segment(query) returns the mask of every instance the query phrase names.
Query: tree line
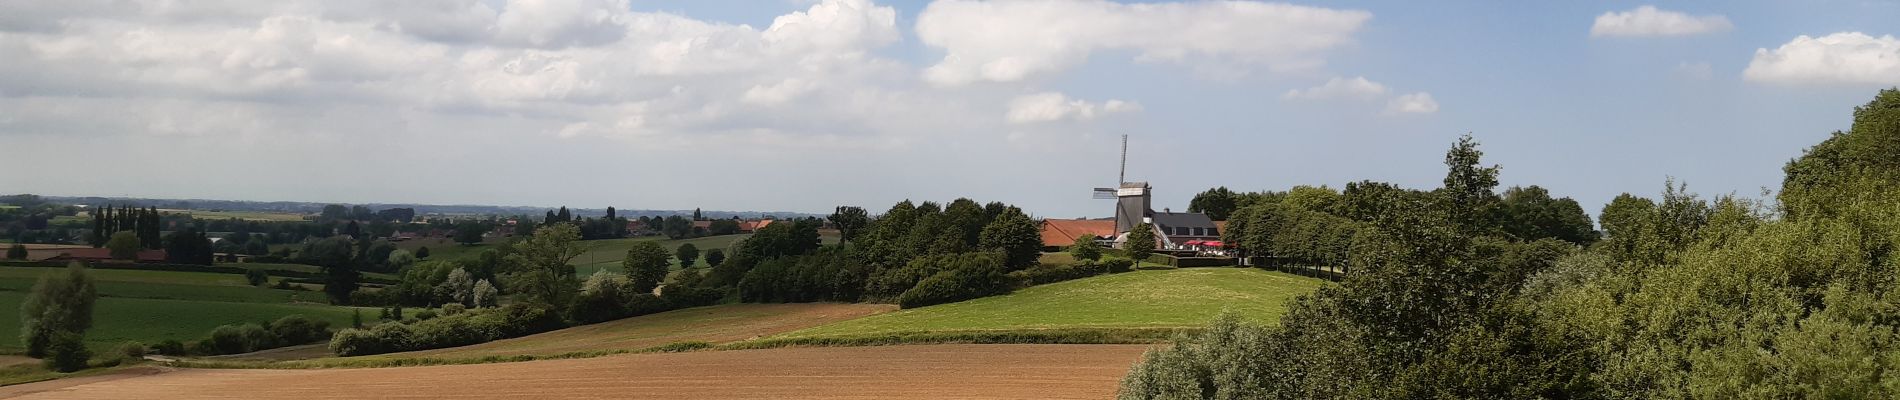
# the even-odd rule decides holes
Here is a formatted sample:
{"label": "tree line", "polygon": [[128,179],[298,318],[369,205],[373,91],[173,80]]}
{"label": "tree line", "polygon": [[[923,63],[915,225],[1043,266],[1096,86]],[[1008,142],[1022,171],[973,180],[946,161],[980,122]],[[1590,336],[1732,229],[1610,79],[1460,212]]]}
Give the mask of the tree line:
{"label": "tree line", "polygon": [[1855,111],[1851,130],[1838,132],[1787,164],[1780,192],[1772,200],[1733,196],[1701,197],[1670,181],[1656,198],[1624,193],[1600,210],[1601,240],[1579,242],[1562,239],[1569,229],[1513,228],[1490,209],[1511,207],[1495,197],[1494,168],[1469,168],[1471,158],[1454,153],[1443,189],[1397,192],[1339,216],[1362,223],[1346,262],[1354,272],[1294,302],[1277,326],[1259,326],[1226,317],[1207,330],[1147,355],[1124,379],[1120,398],[1378,399],[1427,398],[1892,398],[1900,396],[1900,295],[1896,249],[1900,249],[1900,156],[1900,90],[1889,89]]}

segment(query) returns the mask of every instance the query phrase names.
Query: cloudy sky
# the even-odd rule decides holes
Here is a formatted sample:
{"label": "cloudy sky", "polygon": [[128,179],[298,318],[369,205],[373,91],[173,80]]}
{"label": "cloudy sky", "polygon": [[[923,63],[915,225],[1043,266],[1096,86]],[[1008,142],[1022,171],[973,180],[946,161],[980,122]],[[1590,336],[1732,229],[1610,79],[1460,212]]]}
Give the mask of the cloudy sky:
{"label": "cloudy sky", "polygon": [[1129,178],[1154,182],[1158,207],[1184,208],[1192,193],[1216,185],[1248,191],[1372,179],[1431,189],[1442,176],[1442,152],[1462,133],[1476,136],[1507,184],[1539,184],[1595,209],[1619,192],[1656,193],[1671,175],[1698,192],[1754,194],[1779,185],[1781,165],[1834,130],[1847,129],[1852,108],[1900,81],[1900,4],[1874,1],[1633,3],[1531,2],[1230,2],[750,0],[698,1],[557,0],[0,1],[0,192],[260,200],[812,211],[846,203],[881,209],[900,199],[1007,201],[1051,217],[1106,216],[1112,206],[1089,198],[1089,188],[1114,184],[1120,135],[1130,135]]}

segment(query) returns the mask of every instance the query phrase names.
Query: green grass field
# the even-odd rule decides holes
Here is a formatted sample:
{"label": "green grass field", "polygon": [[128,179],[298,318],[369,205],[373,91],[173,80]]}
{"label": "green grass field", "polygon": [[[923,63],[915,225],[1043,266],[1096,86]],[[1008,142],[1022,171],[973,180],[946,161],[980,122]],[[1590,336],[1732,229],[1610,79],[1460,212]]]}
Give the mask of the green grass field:
{"label": "green grass field", "polygon": [[[322,304],[326,299],[320,291],[298,291],[251,287],[242,275],[214,273],[95,269],[90,271],[101,296],[95,306],[95,325],[87,334],[87,344],[98,352],[128,340],[135,340],[150,344],[167,339],[189,341],[201,338],[216,326],[244,322],[267,322],[293,313],[330,321],[338,326],[350,324],[352,308]],[[0,350],[19,350],[20,309],[27,292],[42,273],[63,271],[58,268],[0,267],[0,334]]]}
{"label": "green grass field", "polygon": [[[95,304],[94,325],[86,334],[86,343],[96,351],[103,351],[128,340],[136,340],[150,345],[166,339],[189,341],[202,338],[219,325],[249,322],[267,322],[287,315],[296,314],[329,321],[333,327],[347,327],[351,321],[352,308],[310,304],[280,304],[104,297]],[[0,349],[17,351],[22,347],[18,334],[21,325],[19,312],[0,312]],[[18,310],[25,297],[25,292],[0,291],[0,309]],[[366,318],[374,318],[374,310],[369,310]]]}
{"label": "green grass field", "polygon": [[[587,276],[599,270],[621,271],[620,265],[627,252],[635,243],[651,241],[655,241],[670,252],[687,243],[692,243],[700,250],[701,254],[713,249],[727,249],[737,242],[751,236],[750,234],[737,234],[675,240],[665,239],[661,237],[646,237],[584,241],[580,243],[588,249],[569,263],[576,266],[579,276]],[[672,263],[675,270],[681,266],[676,258]],[[705,266],[702,258],[696,265]]]}
{"label": "green grass field", "polygon": [[1285,310],[1285,302],[1321,287],[1322,280],[1275,272],[1238,268],[1192,268],[1184,269],[1136,271],[1030,287],[1013,294],[900,311],[836,323],[784,334],[778,338],[876,335],[909,332],[935,332],[1025,330],[1077,328],[1189,328],[1204,325],[1226,309],[1264,323],[1276,323]]}
{"label": "green grass field", "polygon": [[[211,273],[130,270],[114,270],[96,269],[91,271],[101,297],[234,302],[273,303],[324,302],[325,298],[321,292],[272,289],[249,286],[243,275]],[[56,268],[16,267],[0,267],[0,291],[26,292],[35,284],[42,273],[62,271]],[[272,278],[273,282],[282,278]]]}

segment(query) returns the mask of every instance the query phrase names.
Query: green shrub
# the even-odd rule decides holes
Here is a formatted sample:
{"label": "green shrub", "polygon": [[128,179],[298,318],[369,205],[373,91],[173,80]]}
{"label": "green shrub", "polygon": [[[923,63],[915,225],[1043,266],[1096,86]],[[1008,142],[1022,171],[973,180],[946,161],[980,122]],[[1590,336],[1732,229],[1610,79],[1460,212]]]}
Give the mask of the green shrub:
{"label": "green shrub", "polygon": [[289,315],[270,323],[269,331],[284,345],[295,345],[315,342],[321,340],[328,339],[330,335],[328,321],[310,319],[301,315]]}
{"label": "green shrub", "polygon": [[449,315],[457,315],[467,310],[467,307],[463,304],[455,303],[444,304],[442,308],[442,314],[446,316]]}
{"label": "green shrub", "polygon": [[262,270],[255,269],[249,270],[244,274],[248,283],[253,286],[262,286],[266,284],[268,280],[268,274]]}
{"label": "green shrub", "polygon": [[173,339],[168,339],[158,343],[152,347],[152,352],[159,354],[173,356],[179,356],[186,355],[186,349],[184,343]]}
{"label": "green shrub", "polygon": [[1022,270],[1011,272],[1007,275],[1021,287],[1031,286],[1084,278],[1103,274],[1107,272],[1106,265],[1090,261],[1083,261],[1077,264],[1058,266],[1040,265]]}
{"label": "green shrub", "polygon": [[416,313],[414,318],[419,321],[429,320],[435,318],[439,315],[436,311],[432,310],[425,309]]}
{"label": "green shrub", "polygon": [[676,309],[712,305],[725,296],[725,292],[719,289],[700,287],[677,287],[669,284],[661,289],[661,298]]}
{"label": "green shrub", "polygon": [[120,356],[127,359],[142,359],[148,352],[147,346],[140,342],[134,341],[127,341],[118,346],[115,353]]}
{"label": "green shrub", "polygon": [[1125,259],[1112,259],[1102,263],[1103,265],[1109,273],[1121,273],[1130,272],[1134,264],[1131,260]]}
{"label": "green shrub", "polygon": [[544,307],[519,304],[512,304],[505,307],[473,310],[413,323],[385,323],[369,329],[346,329],[337,333],[331,338],[330,349],[339,356],[349,356],[432,349],[467,345],[543,332],[564,327],[565,323],[557,313]]}
{"label": "green shrub", "polygon": [[999,264],[979,264],[967,265],[954,270],[940,272],[920,282],[916,286],[900,295],[897,302],[903,308],[913,308],[954,302],[1007,293],[1013,289],[1010,279],[1003,272],[1004,266]]}
{"label": "green shrub", "polygon": [[252,323],[237,325],[225,325],[215,328],[207,339],[201,341],[198,352],[209,355],[236,354],[279,347],[283,345],[279,337],[261,325]]}
{"label": "green shrub", "polygon": [[628,298],[624,308],[627,312],[626,316],[634,316],[645,315],[668,311],[674,308],[670,303],[658,296],[651,294],[641,293]]}
{"label": "green shrub", "polygon": [[93,355],[86,347],[80,334],[62,331],[56,331],[48,337],[46,356],[41,362],[47,369],[59,372],[72,372],[87,368],[87,360]]}

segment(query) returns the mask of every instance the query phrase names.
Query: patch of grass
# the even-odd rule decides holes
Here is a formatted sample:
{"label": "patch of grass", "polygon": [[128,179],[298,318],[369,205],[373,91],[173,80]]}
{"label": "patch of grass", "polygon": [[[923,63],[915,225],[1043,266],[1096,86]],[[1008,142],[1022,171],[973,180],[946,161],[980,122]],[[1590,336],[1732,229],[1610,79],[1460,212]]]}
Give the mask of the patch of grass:
{"label": "patch of grass", "polygon": [[[243,275],[212,273],[132,270],[92,269],[92,273],[100,295],[106,297],[233,302],[274,303],[322,302],[325,298],[321,292],[283,290],[249,286]],[[0,267],[0,291],[26,292],[34,285],[41,274],[61,271],[60,269],[27,267]]]}
{"label": "patch of grass", "polygon": [[[287,271],[314,274],[318,274],[322,272],[322,268],[314,265],[283,263],[221,263],[217,266],[229,266],[255,270],[276,271]],[[396,280],[400,280],[400,277],[393,274],[376,272],[361,272],[366,277]],[[435,251],[432,247],[431,252]]]}
{"label": "patch of grass", "polygon": [[[187,342],[202,338],[219,325],[253,322],[268,322],[287,315],[298,314],[330,322],[333,327],[348,327],[351,321],[352,308],[317,304],[278,304],[102,297],[95,304],[94,325],[85,335],[87,346],[96,352],[107,351],[126,341],[133,340],[148,344],[154,344],[169,339]],[[19,336],[21,321],[18,311],[0,312],[0,351],[19,351],[22,347]],[[0,292],[0,310],[18,310],[25,297],[25,292]],[[376,309],[365,309],[366,318],[374,318]]]}
{"label": "patch of grass", "polygon": [[397,248],[413,252],[422,247],[428,247],[431,255],[425,260],[451,261],[466,258],[475,258],[488,249],[506,245],[507,238],[487,238],[482,243],[470,245],[463,245],[447,238],[422,238],[394,243]]}
{"label": "patch of grass", "polygon": [[[625,257],[627,251],[637,242],[656,241],[664,248],[671,252],[683,244],[690,243],[694,244],[702,254],[713,249],[729,249],[733,244],[750,236],[750,234],[736,234],[674,240],[658,236],[618,239],[595,240],[582,242],[588,249],[569,263],[575,265],[579,276],[587,276],[598,270],[621,271],[620,263]],[[672,269],[680,269],[679,260],[673,259]],[[703,258],[694,265],[705,266]]]}
{"label": "patch of grass", "polygon": [[1299,295],[1316,290],[1325,281],[1281,273],[1239,268],[1199,268],[1193,269],[1134,271],[1030,287],[1012,294],[905,310],[835,323],[776,336],[771,339],[787,339],[833,337],[851,338],[929,332],[1016,331],[1092,328],[1191,328],[1204,325],[1226,309],[1262,323],[1276,323],[1285,310],[1284,304]]}
{"label": "patch of grass", "polygon": [[720,350],[761,349],[788,347],[824,347],[873,346],[911,344],[1135,344],[1164,342],[1179,335],[1197,331],[1201,328],[1064,328],[1058,329],[994,330],[972,331],[933,331],[897,332],[865,335],[804,337],[778,337],[731,343],[719,346]]}

